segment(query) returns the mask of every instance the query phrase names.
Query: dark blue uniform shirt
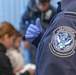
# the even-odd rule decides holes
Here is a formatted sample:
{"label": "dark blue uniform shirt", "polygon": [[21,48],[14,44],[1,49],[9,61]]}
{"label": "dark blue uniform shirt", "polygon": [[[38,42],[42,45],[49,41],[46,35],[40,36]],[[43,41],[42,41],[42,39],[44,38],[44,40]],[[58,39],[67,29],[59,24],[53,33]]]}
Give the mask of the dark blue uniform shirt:
{"label": "dark blue uniform shirt", "polygon": [[37,61],[36,59],[37,66],[36,75],[76,75],[76,0],[63,0],[61,3],[61,10],[62,10],[61,12],[57,14],[56,18],[54,20],[51,25],[50,24],[43,36],[39,44],[37,52]]}

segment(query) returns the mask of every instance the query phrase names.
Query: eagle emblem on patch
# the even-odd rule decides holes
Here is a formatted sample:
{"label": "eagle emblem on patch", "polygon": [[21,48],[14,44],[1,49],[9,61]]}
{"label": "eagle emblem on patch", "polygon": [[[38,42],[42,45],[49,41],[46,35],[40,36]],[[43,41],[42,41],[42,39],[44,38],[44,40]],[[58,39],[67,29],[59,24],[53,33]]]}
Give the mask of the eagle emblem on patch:
{"label": "eagle emblem on patch", "polygon": [[51,41],[51,43],[49,45],[50,51],[55,55],[59,57],[67,57],[72,56],[75,52],[75,50],[74,50],[76,46],[76,39],[75,41],[76,37],[76,31],[70,27],[64,26],[60,26],[62,27],[59,27],[53,31],[53,35]]}

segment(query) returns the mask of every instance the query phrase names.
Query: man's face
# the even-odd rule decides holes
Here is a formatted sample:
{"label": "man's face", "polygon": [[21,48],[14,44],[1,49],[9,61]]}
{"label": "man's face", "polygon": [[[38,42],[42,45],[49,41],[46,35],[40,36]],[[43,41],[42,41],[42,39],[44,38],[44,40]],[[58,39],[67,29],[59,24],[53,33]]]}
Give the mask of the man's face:
{"label": "man's face", "polygon": [[38,3],[37,6],[38,9],[43,12],[47,10],[49,8],[50,2],[47,2],[43,3]]}

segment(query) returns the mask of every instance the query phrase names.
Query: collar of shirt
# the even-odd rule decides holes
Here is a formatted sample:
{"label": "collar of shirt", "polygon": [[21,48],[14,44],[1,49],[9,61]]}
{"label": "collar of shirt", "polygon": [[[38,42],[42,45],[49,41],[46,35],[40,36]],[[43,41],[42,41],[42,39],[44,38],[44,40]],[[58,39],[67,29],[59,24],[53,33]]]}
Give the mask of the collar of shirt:
{"label": "collar of shirt", "polygon": [[59,8],[60,6],[61,11],[66,10],[72,3],[76,2],[76,0],[63,0],[59,2],[58,1]]}

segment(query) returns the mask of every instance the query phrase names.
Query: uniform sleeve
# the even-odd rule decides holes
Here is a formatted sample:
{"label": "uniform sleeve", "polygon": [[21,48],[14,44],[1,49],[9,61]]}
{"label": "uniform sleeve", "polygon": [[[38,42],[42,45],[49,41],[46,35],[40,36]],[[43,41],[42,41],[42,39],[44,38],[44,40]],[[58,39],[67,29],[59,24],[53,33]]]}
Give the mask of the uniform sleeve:
{"label": "uniform sleeve", "polygon": [[0,70],[1,68],[0,72],[1,70],[1,75],[14,75],[12,67],[10,61],[8,57],[4,55],[0,56]]}
{"label": "uniform sleeve", "polygon": [[38,45],[43,35],[43,33],[38,34],[40,35],[31,43],[34,45],[37,47],[38,47]]}
{"label": "uniform sleeve", "polygon": [[[19,26],[20,24],[20,31],[24,38],[26,31],[27,27],[26,23],[27,25],[29,22],[29,15],[30,11],[28,7],[26,8],[24,9],[26,10],[24,10],[20,19]],[[27,23],[26,22],[27,20]]]}

